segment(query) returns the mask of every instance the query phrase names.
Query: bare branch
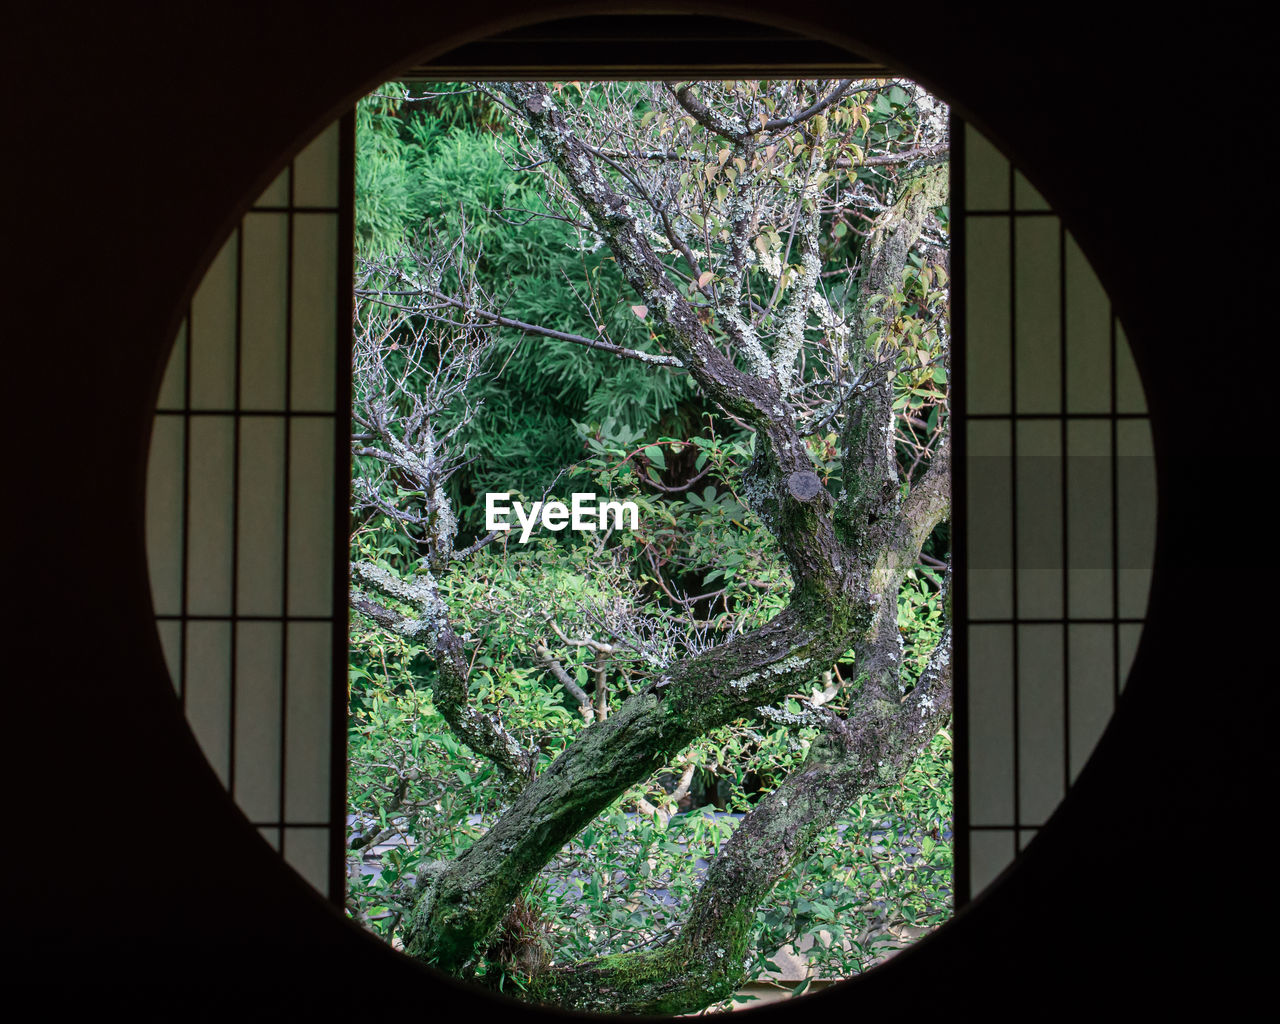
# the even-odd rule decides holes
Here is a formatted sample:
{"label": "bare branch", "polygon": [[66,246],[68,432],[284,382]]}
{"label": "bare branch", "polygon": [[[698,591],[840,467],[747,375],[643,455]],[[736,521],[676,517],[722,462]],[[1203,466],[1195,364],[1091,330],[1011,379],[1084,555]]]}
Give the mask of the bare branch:
{"label": "bare branch", "polygon": [[[681,360],[671,356],[644,352],[620,346],[599,337],[593,338],[541,326],[501,315],[488,310],[469,305],[437,289],[416,288],[400,290],[357,291],[356,295],[377,300],[385,296],[398,297],[428,296],[447,306],[495,325],[513,329],[529,334],[577,344],[625,359],[631,359],[656,366],[681,367]],[[421,307],[394,307],[427,315],[430,311]]]}
{"label": "bare branch", "polygon": [[[533,772],[534,758],[503,725],[497,715],[486,715],[471,707],[467,683],[470,668],[464,656],[462,642],[449,624],[443,603],[436,594],[433,581],[403,581],[385,569],[365,563],[352,563],[352,575],[357,584],[352,593],[352,608],[383,629],[425,646],[432,656],[438,674],[432,691],[436,706],[457,736],[476,753],[487,757],[515,784],[525,781]],[[417,607],[421,614],[417,617],[402,613],[371,599],[360,589],[360,585],[371,587],[391,598]]]}
{"label": "bare branch", "polygon": [[552,673],[555,678],[576,701],[585,720],[589,722],[593,719],[592,701],[588,695],[567,672],[561,664],[544,644],[538,643],[533,650],[541,664]]}
{"label": "bare branch", "polygon": [[854,80],[846,79],[839,82],[834,89],[823,98],[804,110],[788,117],[770,119],[752,130],[756,131],[772,132],[793,127],[811,119],[828,108],[849,92]]}

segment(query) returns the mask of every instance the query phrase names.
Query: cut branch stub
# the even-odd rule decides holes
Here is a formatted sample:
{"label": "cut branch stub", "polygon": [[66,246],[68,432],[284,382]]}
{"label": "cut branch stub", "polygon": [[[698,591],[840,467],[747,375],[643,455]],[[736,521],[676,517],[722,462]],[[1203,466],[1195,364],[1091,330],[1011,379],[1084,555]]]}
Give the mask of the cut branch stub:
{"label": "cut branch stub", "polygon": [[787,479],[787,487],[791,496],[800,501],[808,502],[813,500],[821,494],[824,488],[820,478],[814,473],[810,471],[799,471],[790,473]]}

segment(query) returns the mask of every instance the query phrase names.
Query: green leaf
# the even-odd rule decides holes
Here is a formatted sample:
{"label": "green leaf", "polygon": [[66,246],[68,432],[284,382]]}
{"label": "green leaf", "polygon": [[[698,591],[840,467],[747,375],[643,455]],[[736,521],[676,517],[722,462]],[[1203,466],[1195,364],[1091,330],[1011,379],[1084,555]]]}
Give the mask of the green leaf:
{"label": "green leaf", "polygon": [[660,446],[656,445],[650,445],[644,449],[644,455],[649,462],[662,470],[666,470],[665,454]]}

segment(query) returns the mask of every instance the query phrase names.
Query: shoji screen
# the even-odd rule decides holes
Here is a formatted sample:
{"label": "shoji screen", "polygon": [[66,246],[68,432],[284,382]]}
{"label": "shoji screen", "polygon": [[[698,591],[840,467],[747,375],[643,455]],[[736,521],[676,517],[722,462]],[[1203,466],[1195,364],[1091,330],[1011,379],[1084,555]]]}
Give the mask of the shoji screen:
{"label": "shoji screen", "polygon": [[1097,742],[1112,712],[1132,660],[1145,615],[1154,542],[1155,477],[1146,404],[1124,333],[1103,290],[1069,232],[1026,179],[977,130],[957,124],[953,136],[953,250],[960,258],[954,319],[962,353],[953,393],[957,416],[957,546],[965,587],[955,602],[966,678],[957,693],[956,818],[958,902],[978,893],[1021,851],[1056,808]]}
{"label": "shoji screen", "polygon": [[149,562],[158,627],[178,697],[209,762],[248,819],[302,876],[333,899],[341,900],[345,781],[348,393],[352,239],[352,118],[346,118],[318,136],[258,199],[222,248],[193,296],[168,365],[156,413],[149,465],[147,516]]}

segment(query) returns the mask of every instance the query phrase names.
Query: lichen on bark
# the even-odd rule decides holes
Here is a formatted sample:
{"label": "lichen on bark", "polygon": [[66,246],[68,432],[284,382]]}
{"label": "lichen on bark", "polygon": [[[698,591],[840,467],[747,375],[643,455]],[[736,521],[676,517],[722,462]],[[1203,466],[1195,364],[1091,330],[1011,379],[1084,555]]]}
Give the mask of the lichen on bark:
{"label": "lichen on bark", "polygon": [[[519,117],[651,316],[655,332],[709,400],[755,432],[755,454],[742,477],[741,495],[778,543],[794,584],[785,608],[760,627],[664,667],[662,674],[583,731],[541,774],[532,777],[531,762],[496,722],[478,720],[467,704],[466,663],[446,615],[433,604],[429,578],[403,592],[371,567],[355,567],[358,582],[400,602],[418,603],[421,622],[405,625],[372,605],[356,608],[390,629],[430,632],[429,652],[439,665],[441,707],[455,733],[523,783],[494,825],[454,860],[432,864],[405,921],[405,952],[445,971],[463,972],[503,926],[527,885],[559,850],[631,787],[649,777],[698,737],[804,687],[852,649],[859,676],[847,718],[829,715],[805,762],[748,813],[715,858],[679,932],[667,945],[565,964],[535,958],[527,991],[536,998],[571,1009],[642,1013],[689,1013],[725,997],[741,983],[753,939],[756,907],[858,796],[897,781],[950,712],[950,634],[913,688],[902,697],[902,641],[895,622],[899,587],[935,526],[949,514],[947,453],[943,449],[905,495],[897,468],[892,367],[866,370],[849,394],[839,438],[840,494],[833,494],[817,471],[795,402],[810,315],[859,364],[886,293],[897,285],[932,210],[946,202],[946,164],[927,160],[901,180],[897,199],[883,212],[865,244],[849,323],[838,323],[820,293],[818,206],[798,206],[792,232],[798,240],[791,303],[777,319],[772,355],[741,314],[748,265],[756,259],[746,241],[758,218],[745,190],[758,187],[758,152],[768,131],[789,132],[808,121],[809,176],[828,129],[825,111],[850,88],[846,81],[810,110],[779,120],[725,119],[686,85],[671,92],[696,122],[726,139],[743,168],[731,210],[725,294],[705,293],[726,338],[736,343],[746,369],[727,352],[690,299],[703,286],[678,287],[635,207],[606,168],[618,164],[579,136],[547,88],[540,83],[499,83],[495,93]],[[668,225],[664,236],[693,264],[688,238]],[[653,218],[668,224],[662,204],[654,199]],[[777,298],[786,260],[779,260]]]}

